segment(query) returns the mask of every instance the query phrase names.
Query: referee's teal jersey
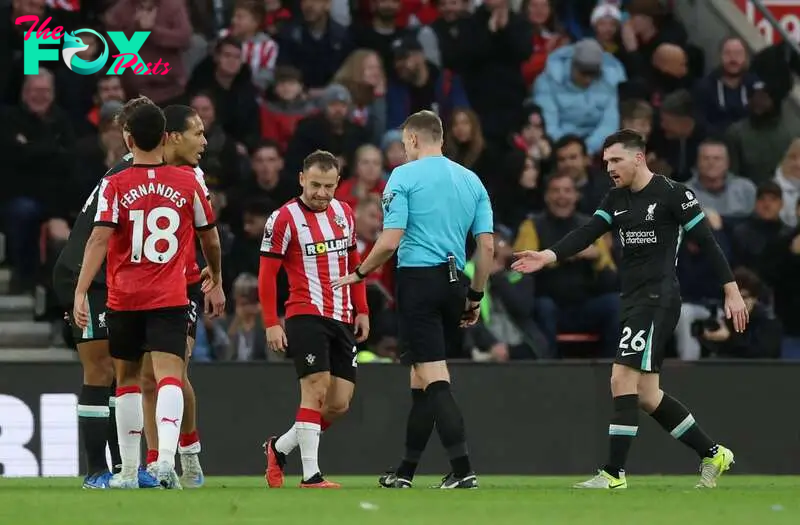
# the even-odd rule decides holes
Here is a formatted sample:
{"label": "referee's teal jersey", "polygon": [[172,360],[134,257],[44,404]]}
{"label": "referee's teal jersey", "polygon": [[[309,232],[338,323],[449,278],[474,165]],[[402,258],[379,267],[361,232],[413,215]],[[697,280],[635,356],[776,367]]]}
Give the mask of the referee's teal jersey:
{"label": "referee's teal jersey", "polygon": [[480,180],[474,172],[442,156],[432,156],[413,161],[394,169],[383,194],[384,229],[401,229],[405,230],[398,249],[398,267],[429,267],[446,263],[449,253],[455,257],[458,269],[463,270],[466,260],[466,242],[468,234],[493,233],[493,215],[488,193]]}

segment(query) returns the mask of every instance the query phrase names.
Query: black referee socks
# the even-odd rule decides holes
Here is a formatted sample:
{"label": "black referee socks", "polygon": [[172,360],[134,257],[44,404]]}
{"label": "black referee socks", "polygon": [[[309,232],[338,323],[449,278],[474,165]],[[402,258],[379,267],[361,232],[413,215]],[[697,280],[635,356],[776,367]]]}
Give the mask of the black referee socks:
{"label": "black referee socks", "polygon": [[688,409],[679,401],[664,392],[661,404],[649,415],[656,421],[672,436],[697,452],[700,457],[713,457],[717,451],[717,447],[707,434],[701,429]]}
{"label": "black referee socks", "polygon": [[446,381],[437,381],[428,385],[425,391],[433,411],[437,430],[441,441],[449,456],[453,473],[457,477],[464,477],[472,471],[466,447],[465,427],[463,417],[450,389],[450,383]]}
{"label": "black referee socks", "polygon": [[78,400],[78,413],[79,425],[83,440],[86,457],[88,475],[104,472],[108,469],[105,456],[109,418],[109,390],[107,386],[97,386],[83,385]]}
{"label": "black referee socks", "polygon": [[424,389],[412,389],[412,406],[408,416],[405,445],[406,449],[404,457],[396,473],[398,477],[409,481],[413,479],[417,466],[426,447],[435,423],[433,408]]}
{"label": "black referee socks", "polygon": [[620,474],[624,469],[632,442],[638,432],[638,419],[639,411],[637,394],[617,396],[613,398],[613,413],[609,427],[609,450],[608,461],[603,470],[615,477],[619,478]]}

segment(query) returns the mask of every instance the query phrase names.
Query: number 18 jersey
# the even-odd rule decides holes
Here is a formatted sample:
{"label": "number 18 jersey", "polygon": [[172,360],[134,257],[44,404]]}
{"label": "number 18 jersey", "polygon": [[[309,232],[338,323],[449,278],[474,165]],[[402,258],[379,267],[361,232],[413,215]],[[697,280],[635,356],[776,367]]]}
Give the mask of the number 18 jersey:
{"label": "number 18 jersey", "polygon": [[188,176],[185,168],[162,165],[132,165],[131,167],[104,179],[98,192],[98,201],[94,224],[116,229],[109,242],[107,260],[108,308],[119,311],[148,310],[188,305],[186,264],[188,251],[194,242],[194,229],[207,229],[214,226],[214,215],[201,183],[194,176]]}

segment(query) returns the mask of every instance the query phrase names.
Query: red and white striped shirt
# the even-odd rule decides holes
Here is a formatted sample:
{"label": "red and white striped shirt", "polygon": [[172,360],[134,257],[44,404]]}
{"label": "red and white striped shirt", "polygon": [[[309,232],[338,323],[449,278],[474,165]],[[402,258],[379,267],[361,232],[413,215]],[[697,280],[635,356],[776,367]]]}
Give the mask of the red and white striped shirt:
{"label": "red and white striped shirt", "polygon": [[[254,37],[247,40],[242,43],[242,61],[250,66],[251,71],[254,83],[258,86],[263,89],[272,81],[278,55],[279,47],[276,41],[264,32],[259,32]],[[230,29],[225,29],[220,32],[220,38],[224,38],[231,35]]]}
{"label": "red and white striped shirt", "polygon": [[[290,294],[286,306],[286,318],[301,315],[317,315],[347,323],[353,323],[353,307],[351,301],[351,287],[343,287],[333,291],[332,283],[354,270],[350,263],[353,254],[357,258],[354,216],[349,206],[333,198],[326,210],[317,212],[307,207],[299,198],[295,198],[274,212],[267,221],[261,246],[261,256],[281,258],[289,280]],[[266,300],[275,301],[274,296]]]}

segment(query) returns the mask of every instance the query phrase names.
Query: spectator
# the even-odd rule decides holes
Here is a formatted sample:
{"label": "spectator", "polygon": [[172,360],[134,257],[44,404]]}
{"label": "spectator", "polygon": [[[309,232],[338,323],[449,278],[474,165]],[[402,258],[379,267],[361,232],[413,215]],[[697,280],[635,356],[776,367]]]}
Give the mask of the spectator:
{"label": "spectator", "polygon": [[221,361],[247,361],[280,360],[279,356],[267,350],[265,331],[261,317],[261,311],[258,296],[258,280],[253,274],[242,274],[235,278],[233,286],[233,296],[235,308],[235,312],[231,319],[222,321],[227,325],[227,334],[229,343],[224,354],[217,358]]}
{"label": "spectator", "polygon": [[364,93],[363,100],[354,99],[355,105],[353,119],[356,123],[366,126],[371,134],[373,143],[377,144],[386,131],[387,123],[387,103],[386,99],[387,85],[386,73],[380,58],[374,51],[362,49],[353,52],[347,59],[334,77],[334,83],[341,84],[348,88],[355,98],[355,93]]}
{"label": "spectator", "polygon": [[772,177],[793,140],[800,135],[800,131],[781,110],[785,96],[779,88],[759,80],[753,87],[748,106],[748,117],[732,125],[728,130],[726,138],[729,144],[732,171],[750,179],[758,185]]}
{"label": "spectator", "polygon": [[[620,106],[621,128],[626,129],[633,129],[642,135],[649,145],[653,127],[653,118],[654,114],[653,107],[646,101],[639,99],[629,99],[621,102]],[[648,165],[653,172],[669,177],[672,172],[672,167],[663,160],[658,157],[657,154],[648,147],[646,158]]]}
{"label": "spectator", "polygon": [[98,112],[98,133],[87,136],[79,140],[76,145],[76,160],[73,178],[70,185],[69,219],[74,219],[80,211],[79,207],[91,193],[97,185],[100,174],[104,173],[118,163],[128,150],[124,142],[121,130],[115,121],[116,116],[123,106],[121,102],[113,100],[104,103]]}
{"label": "spectator", "polygon": [[663,43],[655,51],[652,58],[653,62],[649,77],[640,82],[640,97],[645,98],[656,108],[660,107],[665,97],[679,90],[686,90],[690,92],[694,89],[695,82],[688,69],[688,55],[682,47],[674,44]]}
{"label": "spectator", "polygon": [[599,152],[605,138],[619,128],[619,114],[617,92],[617,85],[626,79],[624,69],[618,60],[604,51],[595,40],[587,39],[576,44],[562,48],[551,54],[544,72],[537,80],[534,87],[534,101],[542,108],[547,135],[556,141],[566,134],[574,134],[584,139],[589,153],[593,156]]}
{"label": "spectator", "polygon": [[18,293],[31,288],[39,259],[39,247],[40,225],[45,221],[51,234],[55,229],[62,231],[67,227],[63,220],[67,213],[68,204],[63,197],[70,194],[68,184],[74,164],[74,133],[66,116],[54,103],[54,77],[48,70],[42,69],[39,75],[25,76],[20,105],[1,109],[0,116],[4,125],[0,131],[0,154],[7,164],[4,172],[3,217],[9,244],[9,259],[12,270],[12,289]]}
{"label": "spectator", "polygon": [[602,200],[611,188],[612,184],[610,178],[606,173],[594,168],[583,139],[575,135],[563,135],[553,147],[557,173],[570,176],[573,180],[579,193],[579,200],[576,209],[581,213],[591,215],[599,206]]}
{"label": "spectator", "polygon": [[522,77],[521,64],[530,57],[532,50],[532,29],[529,22],[520,15],[511,11],[508,0],[485,0],[474,12],[467,25],[468,45],[462,52],[465,66],[462,73],[470,106],[479,115],[486,140],[494,144],[505,144],[509,132],[521,124],[519,110],[529,90]]}
{"label": "spectator", "polygon": [[265,31],[274,38],[278,36],[285,25],[292,20],[292,12],[282,5],[282,0],[264,0],[265,12],[266,10],[263,26]]}
{"label": "spectator", "polygon": [[445,141],[445,153],[449,158],[476,173],[491,193],[498,183],[497,160],[492,150],[487,143],[483,135],[480,121],[473,110],[459,108],[454,110]]}
{"label": "spectator", "polygon": [[[536,318],[549,343],[552,356],[556,350],[556,336],[561,331],[591,331],[601,334],[601,357],[613,357],[616,352],[619,334],[620,299],[616,291],[616,269],[608,246],[602,238],[571,259],[541,271],[537,276]],[[520,227],[514,246],[514,251],[543,249],[552,245],[573,229],[589,221],[589,217],[575,212],[579,194],[572,176],[557,173],[547,180],[545,194],[545,211],[526,220]]]}
{"label": "spectator", "polygon": [[276,69],[273,89],[269,90],[267,99],[260,103],[260,118],[261,136],[266,139],[276,141],[280,147],[282,152],[286,151],[289,142],[299,121],[314,112],[316,105],[305,96],[301,72],[296,68],[289,66],[281,66]]}
{"label": "spectator", "polygon": [[621,63],[626,64],[627,55],[621,41],[621,31],[622,13],[619,7],[613,4],[607,3],[598,3],[591,13],[590,22],[594,33],[594,37],[601,45],[604,51],[613,55],[620,60]]}
{"label": "spectator", "polygon": [[441,65],[443,69],[450,69],[457,73],[461,72],[466,66],[463,50],[468,46],[469,35],[468,30],[471,3],[467,0],[438,0],[438,6],[440,15],[431,25],[437,39],[437,44],[441,57]]}
{"label": "spectator", "polygon": [[280,52],[278,59],[279,65],[290,65],[298,68],[307,87],[312,88],[311,95],[316,96],[327,84],[352,50],[352,41],[348,29],[330,18],[330,0],[300,0],[301,19],[287,24],[279,36]]}
{"label": "spectator", "polygon": [[190,105],[197,112],[203,123],[207,143],[204,154],[200,161],[200,166],[204,171],[207,184],[223,189],[228,189],[236,186],[241,180],[241,163],[237,149],[237,144],[225,131],[217,119],[217,110],[211,95],[201,92],[191,98]]}
{"label": "spectator", "polygon": [[720,66],[709,74],[698,84],[695,95],[695,99],[704,118],[714,131],[723,132],[732,124],[747,117],[747,110],[749,95],[756,80],[755,76],[749,72],[749,60],[748,51],[743,40],[737,37],[729,37],[724,40],[721,46]]}
{"label": "spectator", "polygon": [[264,91],[271,83],[274,77],[274,71],[279,51],[278,44],[266,33],[261,30],[263,22],[266,16],[265,6],[262,0],[237,0],[234,9],[230,27],[221,31],[219,37],[224,38],[230,36],[242,42],[242,59],[250,68],[253,82],[260,91]]}
{"label": "spectator", "polygon": [[[800,226],[796,226],[781,236],[775,250],[766,255],[775,261],[772,271],[768,278],[771,282],[774,293],[775,310],[784,327],[784,338],[782,346],[782,355],[787,358],[800,359],[800,324],[796,323],[800,315]],[[800,214],[800,207],[798,207],[798,214]]]}
{"label": "spectator", "polygon": [[528,59],[522,64],[522,73],[525,86],[532,86],[539,75],[544,71],[546,62],[550,54],[557,49],[569,43],[569,37],[564,28],[560,25],[552,8],[552,0],[527,0],[527,9],[523,11],[533,28],[532,53]]}
{"label": "spectator", "polygon": [[108,75],[96,76],[96,88],[93,97],[93,105],[90,109],[87,114],[81,115],[82,118],[76,122],[75,130],[78,136],[82,136],[97,133],[101,118],[100,112],[103,105],[110,101],[114,101],[124,103],[127,99],[122,83],[121,76]]}
{"label": "spectator", "polygon": [[538,106],[532,103],[526,103],[523,107],[523,112],[526,117],[519,133],[514,134],[511,138],[512,146],[516,149],[524,152],[533,159],[540,163],[547,163],[550,159],[552,152],[552,145],[545,133],[545,128],[541,110]]}
{"label": "spectator", "polygon": [[630,56],[630,60],[626,63],[630,77],[651,78],[653,70],[653,55],[660,45],[664,43],[669,43],[681,46],[685,45],[687,38],[686,30],[671,16],[660,0],[631,0],[628,4],[628,11],[630,18],[623,25],[621,32],[622,41],[626,51]]}
{"label": "spectator", "polygon": [[226,329],[223,322],[217,319],[212,319],[208,314],[203,314],[201,323],[198,323],[197,330],[197,335],[194,348],[191,355],[192,362],[212,362],[214,359],[225,355],[230,344],[230,340]]}
{"label": "spectator", "polygon": [[359,147],[356,151],[354,172],[353,176],[341,182],[334,195],[337,199],[348,204],[352,209],[356,209],[359,201],[370,195],[382,196],[386,183],[383,179],[382,153],[378,148],[370,144],[366,144]]}
{"label": "spectator", "polygon": [[664,100],[661,107],[660,130],[654,137],[652,148],[656,155],[673,168],[671,178],[683,183],[692,177],[692,169],[696,166],[699,146],[706,138],[706,129],[703,123],[697,119],[691,93],[686,90],[679,90],[667,96]]}
{"label": "spectator", "polygon": [[[718,279],[712,267],[695,242],[689,241],[680,246],[677,262],[677,272],[679,280],[682,300],[680,316],[675,329],[676,348],[678,355],[682,360],[693,361],[701,358],[701,342],[699,338],[703,333],[696,330],[697,323],[710,321],[715,324],[720,310],[722,295]],[[704,210],[709,224],[716,240],[726,257],[730,260],[731,247],[723,227],[723,221],[718,212],[708,208]]]}
{"label": "spectator", "polygon": [[724,217],[742,218],[750,215],[754,209],[756,197],[756,186],[748,179],[735,175],[729,171],[729,161],[727,147],[723,141],[715,139],[706,139],[700,146],[698,155],[697,166],[692,178],[687,182],[687,186],[693,190],[698,200],[703,208],[711,208]]}
{"label": "spectator", "polygon": [[406,163],[407,160],[404,147],[402,140],[402,132],[398,130],[389,130],[384,136],[381,141],[381,149],[383,153],[385,170],[387,178],[395,168]]}
{"label": "spectator", "polygon": [[774,246],[779,243],[781,238],[788,234],[790,228],[780,220],[780,214],[783,203],[780,186],[775,181],[768,181],[763,183],[758,187],[754,213],[749,217],[734,227],[732,238],[733,258],[736,265],[744,266],[754,270],[761,276],[766,278],[774,285],[779,283],[769,278],[775,275],[774,269],[775,259],[769,256]]}
{"label": "spectator", "polygon": [[[512,259],[510,232],[496,229],[494,239],[495,247],[493,264],[480,306],[481,314],[477,325],[468,330],[473,336],[473,345],[487,352],[493,361],[502,362],[510,360],[540,358],[550,358],[557,357],[533,319],[534,277],[509,270]],[[475,271],[474,261],[469,261],[466,265],[464,271],[465,276],[471,279]]]}
{"label": "spectator", "polygon": [[187,84],[188,74],[182,59],[182,52],[188,48],[192,33],[192,28],[185,2],[181,0],[122,0],[115,3],[105,14],[105,26],[112,31],[122,31],[128,34],[138,31],[150,31],[149,36],[138,52],[141,59],[140,63],[169,64],[169,72],[164,74],[123,75],[123,82],[128,93],[144,95],[161,105],[167,105],[179,102]]}
{"label": "spectator", "polygon": [[[274,209],[278,207],[275,202],[256,196],[240,204],[242,205],[236,209],[240,213],[239,223],[242,228],[237,228],[232,241],[228,257],[224,262],[227,272],[231,276],[226,284],[230,287],[230,278],[242,274],[258,274],[259,266],[259,257],[260,247],[267,219]],[[279,296],[283,287],[279,283]]]}
{"label": "spectator", "polygon": [[419,42],[415,36],[410,35],[393,43],[395,74],[389,82],[386,96],[388,113],[386,126],[390,129],[399,127],[405,120],[408,115],[423,110],[431,110],[437,113],[447,125],[454,108],[469,106],[460,77],[447,70],[441,70],[426,60]]}
{"label": "spectator", "polygon": [[775,180],[782,189],[783,207],[780,215],[783,222],[791,227],[795,227],[798,223],[798,219],[796,211],[800,200],[800,138],[795,138],[787,150],[783,160],[781,164],[776,171]]}
{"label": "spectator", "polygon": [[345,87],[333,83],[322,93],[321,102],[324,109],[321,113],[304,118],[298,124],[286,153],[286,168],[289,173],[300,173],[303,160],[310,153],[318,149],[323,149],[332,153],[338,157],[341,171],[347,175],[355,151],[360,145],[369,142],[369,135],[366,129],[351,122],[348,117],[352,100],[350,93]]}
{"label": "spectator", "polygon": [[432,29],[426,27],[416,30],[398,25],[397,16],[401,7],[401,0],[371,0],[373,8],[371,18],[366,24],[355,24],[352,30],[355,47],[373,50],[378,54],[383,62],[387,64],[392,63],[393,58],[393,44],[396,40],[412,37],[417,39],[427,61],[438,66],[442,63],[437,45],[437,39]]}
{"label": "spectator", "polygon": [[734,275],[748,310],[749,318],[747,330],[742,333],[736,332],[733,328],[732,322],[724,318],[715,322],[713,327],[703,327],[700,338],[704,346],[711,355],[730,358],[751,358],[762,359],[780,357],[781,347],[782,326],[770,307],[761,300],[762,292],[762,284],[758,276],[749,270],[741,268],[735,271]]}
{"label": "spectator", "polygon": [[519,151],[512,151],[507,157],[503,174],[508,178],[498,185],[498,191],[492,196],[496,223],[504,225],[516,233],[516,230],[526,217],[541,211],[543,207],[543,200],[542,189],[543,183],[539,164],[532,158]]}
{"label": "spectator", "polygon": [[259,109],[256,101],[257,93],[252,81],[249,66],[243,63],[241,42],[230,37],[224,37],[216,43],[213,54],[200,63],[192,74],[187,90],[192,95],[202,92],[208,93],[214,103],[216,119],[221,125],[226,134],[236,141],[236,149],[242,155],[246,154],[248,144],[254,144],[259,136]]}
{"label": "spectator", "polygon": [[238,202],[242,204],[253,199],[272,202],[277,206],[281,206],[299,194],[299,185],[298,172],[289,172],[283,173],[284,161],[278,144],[272,141],[265,140],[258,143],[251,153],[250,168],[253,177],[242,187]]}

